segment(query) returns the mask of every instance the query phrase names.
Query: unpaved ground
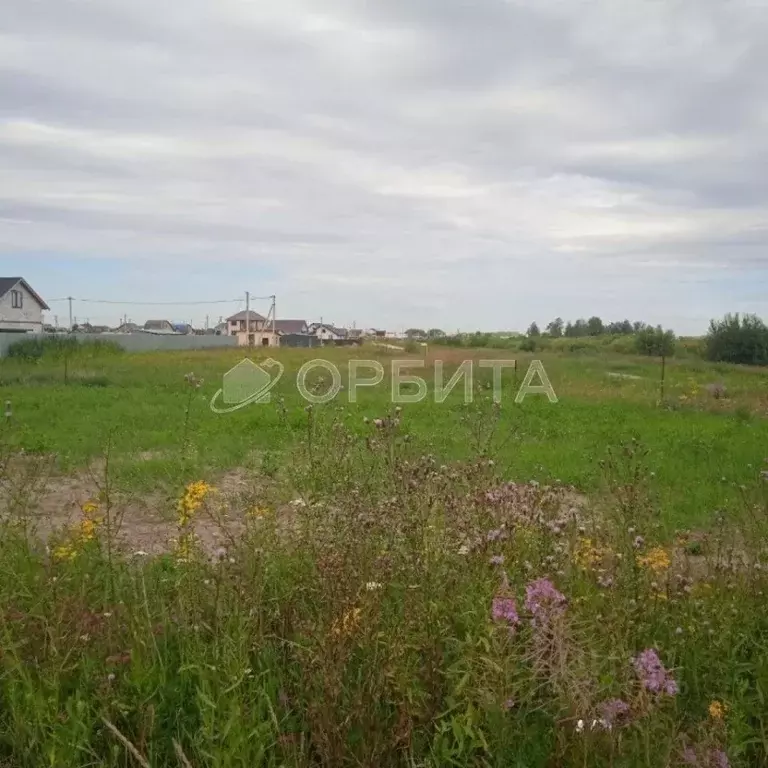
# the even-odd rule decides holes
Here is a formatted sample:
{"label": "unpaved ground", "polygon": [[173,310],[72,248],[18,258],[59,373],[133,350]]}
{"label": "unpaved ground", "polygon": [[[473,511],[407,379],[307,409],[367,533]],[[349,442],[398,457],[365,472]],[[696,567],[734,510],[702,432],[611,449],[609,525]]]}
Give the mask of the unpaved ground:
{"label": "unpaved ground", "polygon": [[[51,467],[38,461],[33,469],[30,462],[17,461],[9,467],[0,481],[0,508],[3,514],[23,520],[32,535],[46,541],[82,520],[82,506],[89,500],[100,499],[103,513],[106,495],[99,466],[92,466],[90,470],[67,476],[56,474]],[[169,550],[178,532],[175,520],[177,499],[169,493],[160,490],[147,494],[136,494],[114,487],[109,489],[110,518],[118,531],[116,538],[119,547],[129,552],[160,554]],[[263,489],[245,469],[235,469],[223,474],[214,484],[215,491],[209,495],[203,508],[193,521],[193,528],[205,550],[212,552],[236,538],[242,530],[245,514],[256,505],[263,504]]]}

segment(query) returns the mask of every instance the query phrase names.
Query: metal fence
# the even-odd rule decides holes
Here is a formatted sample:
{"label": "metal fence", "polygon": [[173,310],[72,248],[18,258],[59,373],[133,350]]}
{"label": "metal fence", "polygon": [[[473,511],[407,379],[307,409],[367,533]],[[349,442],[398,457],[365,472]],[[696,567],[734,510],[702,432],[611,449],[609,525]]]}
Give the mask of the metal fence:
{"label": "metal fence", "polygon": [[[140,333],[138,334],[97,334],[91,335],[79,334],[75,336],[80,342],[86,344],[97,340],[113,342],[130,352],[173,350],[186,350],[237,347],[237,338],[233,336],[215,335],[169,335]],[[0,332],[0,357],[6,356],[9,348],[13,343],[32,338],[44,338],[56,334],[9,333]]]}

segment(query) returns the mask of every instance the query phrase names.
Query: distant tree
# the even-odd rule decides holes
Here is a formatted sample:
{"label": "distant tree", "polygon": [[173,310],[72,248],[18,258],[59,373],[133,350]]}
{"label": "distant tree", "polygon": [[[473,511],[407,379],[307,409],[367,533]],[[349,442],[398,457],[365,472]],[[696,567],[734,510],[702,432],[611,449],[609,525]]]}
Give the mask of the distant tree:
{"label": "distant tree", "polygon": [[539,337],[541,334],[540,330],[536,322],[533,322],[529,327],[527,331],[527,337]]}
{"label": "distant tree", "polygon": [[488,347],[492,339],[492,334],[477,331],[470,335],[468,339],[467,346],[474,347]]}
{"label": "distant tree", "polygon": [[635,348],[638,353],[653,356],[670,356],[674,355],[676,342],[675,334],[670,330],[664,330],[660,325],[655,328],[649,326],[644,328],[636,335],[635,342]]}
{"label": "distant tree", "polygon": [[411,328],[406,330],[405,334],[408,339],[422,339],[426,337],[426,334],[424,330],[416,328]]}
{"label": "distant tree", "polygon": [[547,326],[547,332],[550,336],[554,338],[558,338],[562,336],[563,332],[564,322],[562,318],[558,317],[556,319],[550,322]]}
{"label": "distant tree", "polygon": [[592,316],[587,322],[587,332],[589,336],[598,336],[604,334],[604,325],[602,319],[596,316]]}
{"label": "distant tree", "polygon": [[632,324],[632,329],[633,333],[637,334],[639,333],[648,327],[644,322],[637,321]]}
{"label": "distant tree", "polygon": [[589,335],[589,331],[587,322],[583,319],[578,319],[573,326],[573,337],[583,337]]}
{"label": "distant tree", "polygon": [[768,365],[768,328],[760,318],[752,314],[741,316],[737,314],[728,314],[721,320],[711,320],[706,340],[706,355],[709,360],[752,365]]}
{"label": "distant tree", "polygon": [[628,320],[620,321],[611,322],[605,329],[606,333],[614,335],[631,335],[633,331],[632,323]]}
{"label": "distant tree", "polygon": [[438,328],[433,328],[428,330],[426,334],[427,338],[432,340],[445,337],[446,335],[444,331]]}
{"label": "distant tree", "polygon": [[575,337],[575,332],[574,325],[569,321],[566,325],[564,331],[564,336],[570,338]]}

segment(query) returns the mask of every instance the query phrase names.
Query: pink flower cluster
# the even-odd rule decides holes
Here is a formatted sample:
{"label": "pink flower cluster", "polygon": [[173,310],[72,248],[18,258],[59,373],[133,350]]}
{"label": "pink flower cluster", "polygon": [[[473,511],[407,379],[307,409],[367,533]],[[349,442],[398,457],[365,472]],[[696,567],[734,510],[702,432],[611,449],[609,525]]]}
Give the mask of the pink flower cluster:
{"label": "pink flower cluster", "polygon": [[619,721],[627,716],[630,710],[629,706],[625,701],[615,698],[606,701],[601,704],[599,708],[601,713],[603,722],[610,728]]}
{"label": "pink flower cluster", "polygon": [[692,747],[687,747],[682,754],[682,760],[685,765],[694,768],[730,768],[730,763],[725,752],[718,749],[710,749],[699,755]]}
{"label": "pink flower cluster", "polygon": [[534,581],[527,585],[526,592],[525,607],[533,615],[533,624],[546,625],[556,616],[560,615],[565,611],[566,600],[565,596],[557,590],[549,579],[543,578]]}
{"label": "pink flower cluster", "polygon": [[513,631],[519,622],[519,618],[516,603],[513,598],[497,596],[493,599],[491,615],[493,620],[497,622],[503,622],[509,625],[510,630]]}
{"label": "pink flower cluster", "polygon": [[678,692],[678,685],[671,675],[665,668],[656,651],[652,649],[646,649],[634,659],[633,664],[636,672],[641,682],[646,689],[654,693],[664,693],[675,696]]}

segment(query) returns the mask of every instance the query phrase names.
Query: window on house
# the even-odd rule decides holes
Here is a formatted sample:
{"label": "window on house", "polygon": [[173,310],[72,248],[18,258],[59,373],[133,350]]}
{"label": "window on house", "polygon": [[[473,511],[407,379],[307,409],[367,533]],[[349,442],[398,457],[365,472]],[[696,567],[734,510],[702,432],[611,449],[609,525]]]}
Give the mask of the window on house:
{"label": "window on house", "polygon": [[11,296],[12,308],[16,308],[19,309],[23,308],[23,295],[21,291],[15,290],[11,290]]}

